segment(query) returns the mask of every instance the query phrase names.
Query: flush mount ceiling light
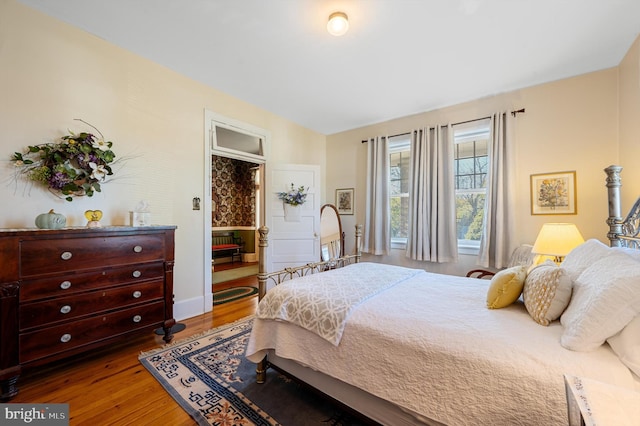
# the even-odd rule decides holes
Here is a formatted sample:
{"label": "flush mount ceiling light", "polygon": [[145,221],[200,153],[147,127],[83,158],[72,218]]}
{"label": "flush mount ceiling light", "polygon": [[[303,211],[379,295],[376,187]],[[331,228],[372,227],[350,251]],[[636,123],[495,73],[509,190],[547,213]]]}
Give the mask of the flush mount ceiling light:
{"label": "flush mount ceiling light", "polygon": [[349,25],[348,18],[346,14],[342,12],[333,12],[329,17],[327,25],[327,31],[332,35],[337,36],[341,36],[345,34],[349,29]]}

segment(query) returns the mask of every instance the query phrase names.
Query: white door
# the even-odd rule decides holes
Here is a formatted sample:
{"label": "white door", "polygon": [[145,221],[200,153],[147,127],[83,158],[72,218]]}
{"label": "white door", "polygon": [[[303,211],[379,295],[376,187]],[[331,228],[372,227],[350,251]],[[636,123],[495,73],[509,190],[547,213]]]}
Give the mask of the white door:
{"label": "white door", "polygon": [[[319,229],[320,225],[320,166],[313,165],[282,164],[272,165],[266,164],[265,185],[266,216],[265,225],[269,228],[267,253],[266,272],[272,272],[290,266],[297,266],[319,261],[320,257]],[[277,193],[290,190],[292,182],[296,188],[302,186],[309,189],[305,203],[299,206],[300,218],[296,221],[286,220],[285,215],[284,203],[278,199]]]}

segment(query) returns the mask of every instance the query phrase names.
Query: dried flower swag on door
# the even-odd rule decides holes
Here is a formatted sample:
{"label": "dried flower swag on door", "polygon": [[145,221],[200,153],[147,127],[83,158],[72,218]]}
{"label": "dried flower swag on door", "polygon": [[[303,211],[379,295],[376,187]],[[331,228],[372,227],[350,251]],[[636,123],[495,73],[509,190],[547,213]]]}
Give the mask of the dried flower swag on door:
{"label": "dried flower swag on door", "polygon": [[92,125],[80,119],[76,119],[95,129],[99,136],[84,132],[77,134],[70,131],[57,142],[41,144],[27,147],[26,153],[14,153],[12,160],[18,169],[17,174],[25,179],[42,184],[55,194],[70,201],[79,196],[93,196],[94,192],[101,192],[101,184],[106,182],[108,176],[113,176],[111,165],[117,155],[111,150],[113,143],[105,140],[101,132]]}
{"label": "dried flower swag on door", "polygon": [[295,187],[293,182],[289,191],[285,192],[280,192],[277,194],[279,199],[285,203],[293,206],[302,205],[306,200],[308,193],[304,192],[309,190],[303,186]]}

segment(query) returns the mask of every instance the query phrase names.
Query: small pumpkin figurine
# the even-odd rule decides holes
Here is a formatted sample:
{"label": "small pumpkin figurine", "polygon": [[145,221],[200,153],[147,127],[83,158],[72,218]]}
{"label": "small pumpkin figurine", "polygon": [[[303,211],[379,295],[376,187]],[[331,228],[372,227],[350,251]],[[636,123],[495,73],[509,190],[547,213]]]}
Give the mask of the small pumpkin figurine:
{"label": "small pumpkin figurine", "polygon": [[37,216],[35,220],[36,226],[40,229],[60,229],[66,227],[66,218],[64,215],[57,213],[56,214],[52,208],[48,213],[44,213]]}

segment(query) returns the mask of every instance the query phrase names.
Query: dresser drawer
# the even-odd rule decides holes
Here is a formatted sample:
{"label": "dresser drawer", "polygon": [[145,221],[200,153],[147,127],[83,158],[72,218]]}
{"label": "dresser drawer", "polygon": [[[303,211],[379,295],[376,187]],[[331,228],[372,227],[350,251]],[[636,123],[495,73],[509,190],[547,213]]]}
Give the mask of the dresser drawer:
{"label": "dresser drawer", "polygon": [[160,300],[164,298],[163,281],[159,280],[110,289],[83,293],[71,296],[46,300],[38,302],[21,304],[19,309],[20,327],[21,331],[34,327],[51,325],[55,323],[72,320],[79,317],[95,314],[112,310],[116,307],[121,308],[156,300]]}
{"label": "dresser drawer", "polygon": [[164,279],[164,262],[155,262],[153,263],[139,264],[122,267],[107,268],[89,272],[69,273],[59,276],[44,278],[23,280],[20,286],[20,301],[25,302],[54,297],[60,297],[72,295],[80,292],[127,284],[144,280]]}
{"label": "dresser drawer", "polygon": [[92,268],[141,263],[165,258],[165,238],[163,234],[143,234],[141,235],[107,236],[97,236],[86,238],[72,238],[24,240],[20,244],[20,272],[22,277],[27,277],[39,275],[82,270]]}
{"label": "dresser drawer", "polygon": [[20,347],[20,363],[25,363],[73,349],[131,331],[148,327],[162,322],[164,318],[163,301],[151,303],[119,311],[80,320],[27,333],[21,333],[19,337]]}

